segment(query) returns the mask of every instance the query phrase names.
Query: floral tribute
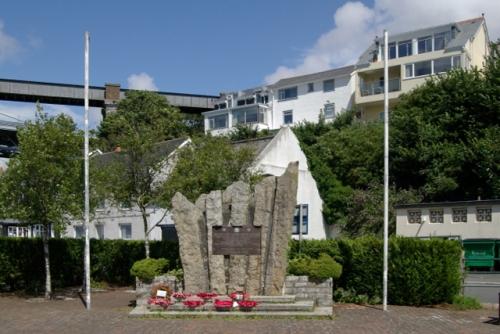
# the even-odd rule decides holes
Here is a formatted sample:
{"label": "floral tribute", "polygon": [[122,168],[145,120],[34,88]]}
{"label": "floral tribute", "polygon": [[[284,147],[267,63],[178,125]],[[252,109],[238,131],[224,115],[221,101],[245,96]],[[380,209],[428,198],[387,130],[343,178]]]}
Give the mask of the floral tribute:
{"label": "floral tribute", "polygon": [[218,296],[218,294],[217,293],[205,292],[201,292],[203,293],[198,293],[197,296],[206,301],[212,300],[214,298]]}
{"label": "floral tribute", "polygon": [[249,294],[242,291],[235,291],[229,295],[231,299],[235,301],[246,300],[250,298],[250,296]]}
{"label": "floral tribute", "polygon": [[215,299],[214,304],[215,309],[218,311],[230,311],[233,306],[233,301],[231,300]]}
{"label": "floral tribute", "polygon": [[245,311],[247,312],[252,310],[257,304],[257,302],[256,301],[248,300],[241,300],[243,301],[239,301],[238,304],[241,311]]}
{"label": "floral tribute", "polygon": [[200,306],[204,304],[204,301],[199,299],[193,299],[189,300],[186,300],[182,303],[191,310],[193,310]]}
{"label": "floral tribute", "polygon": [[191,296],[191,294],[179,292],[176,292],[172,294],[172,297],[176,299],[176,301],[181,301]]}
{"label": "floral tribute", "polygon": [[150,305],[157,305],[163,307],[164,309],[168,308],[168,306],[172,304],[168,299],[160,297],[150,297],[147,303]]}

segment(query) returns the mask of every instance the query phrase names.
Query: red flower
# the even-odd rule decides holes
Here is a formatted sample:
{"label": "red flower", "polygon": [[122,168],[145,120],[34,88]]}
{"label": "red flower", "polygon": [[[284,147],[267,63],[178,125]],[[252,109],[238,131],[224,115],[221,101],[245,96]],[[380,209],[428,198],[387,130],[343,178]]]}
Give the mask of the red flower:
{"label": "red flower", "polygon": [[204,301],[202,300],[185,300],[183,303],[185,306],[191,309],[193,309],[200,306],[204,304]]}
{"label": "red flower", "polygon": [[150,297],[148,300],[148,304],[152,305],[156,305],[166,308],[170,305],[171,305],[171,302],[167,299],[159,297]]}
{"label": "red flower", "polygon": [[180,300],[181,300],[191,296],[191,294],[187,294],[187,293],[176,292],[172,295],[175,299]]}
{"label": "red flower", "polygon": [[257,304],[257,302],[256,301],[248,300],[242,300],[244,301],[239,301],[238,304],[240,307],[241,308],[246,308],[246,309],[255,307]]}
{"label": "red flower", "polygon": [[219,295],[215,293],[205,292],[201,292],[203,293],[198,293],[197,296],[205,300],[209,300],[214,298],[218,296]]}
{"label": "red flower", "polygon": [[226,308],[231,308],[233,305],[233,301],[231,300],[223,300],[217,299],[214,301],[214,305],[217,309],[217,307]]}
{"label": "red flower", "polygon": [[250,295],[247,293],[240,291],[236,291],[230,294],[230,298],[234,300],[246,300],[250,298]]}

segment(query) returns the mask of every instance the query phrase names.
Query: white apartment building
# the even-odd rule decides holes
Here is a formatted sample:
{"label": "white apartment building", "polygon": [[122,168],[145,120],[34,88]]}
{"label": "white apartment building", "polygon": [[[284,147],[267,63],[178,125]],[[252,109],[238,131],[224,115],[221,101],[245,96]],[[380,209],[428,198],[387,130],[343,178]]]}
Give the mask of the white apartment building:
{"label": "white apartment building", "polygon": [[[430,76],[442,74],[454,68],[460,67],[467,69],[475,66],[482,69],[485,56],[489,55],[489,40],[486,24],[483,17],[446,24],[399,34],[389,35],[389,109],[396,104],[401,93],[406,93],[427,80]],[[355,87],[355,104],[361,112],[362,119],[367,120],[383,119],[383,94],[384,86],[383,37],[377,37],[374,42],[361,56],[356,64]]]}
{"label": "white apartment building", "polygon": [[354,89],[353,80],[353,65],[341,68],[335,69],[317,73],[282,79],[271,85],[236,92],[222,93],[220,99],[216,102],[214,110],[203,113],[205,121],[205,131],[214,134],[225,134],[233,130],[237,124],[249,125],[258,129],[278,129],[285,125],[291,125],[304,121],[317,122],[321,114],[328,120],[334,119],[336,115],[351,107]]}

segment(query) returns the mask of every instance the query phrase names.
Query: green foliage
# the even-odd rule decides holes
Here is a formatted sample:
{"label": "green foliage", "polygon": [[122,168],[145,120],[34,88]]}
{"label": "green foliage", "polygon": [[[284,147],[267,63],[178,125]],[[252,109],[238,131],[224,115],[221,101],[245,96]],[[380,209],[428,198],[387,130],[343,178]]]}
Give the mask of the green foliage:
{"label": "green foliage", "polygon": [[168,265],[168,260],[162,258],[156,259],[152,258],[148,258],[142,260],[136,261],[133,265],[130,270],[130,274],[144,281],[150,281],[156,276],[158,276],[164,273]]}
{"label": "green foliage", "polygon": [[202,193],[208,193],[213,190],[226,188],[232,183],[241,179],[255,179],[255,173],[247,171],[253,162],[255,155],[254,151],[246,148],[235,149],[227,138],[222,137],[204,136],[202,137],[194,138],[191,144],[184,147],[178,151],[176,155],[177,161],[173,170],[165,184],[163,190],[163,202],[165,206],[170,207],[172,198],[176,192],[180,192],[191,201],[195,201]]}
{"label": "green foliage", "polygon": [[[0,288],[15,290],[23,290],[36,293],[43,291],[44,275],[42,240],[38,238],[29,239],[25,238],[0,238]],[[130,269],[135,261],[145,258],[144,241],[108,240],[101,240],[91,239],[91,278],[96,282],[105,282],[110,284],[123,285],[133,284],[135,278],[130,275]],[[83,267],[82,263],[84,243],[82,239],[49,239],[51,272],[54,287],[67,287],[81,284],[83,275]],[[168,269],[175,269],[180,268],[180,263],[177,243],[162,241],[151,241],[151,256],[155,258],[167,258],[169,265]]]}
{"label": "green foliage", "polygon": [[481,303],[475,298],[461,295],[457,295],[453,297],[452,304],[452,308],[456,310],[472,310],[481,309],[482,307]]}
{"label": "green foliage", "polygon": [[373,305],[381,303],[381,299],[377,296],[370,297],[364,294],[357,294],[351,290],[346,290],[342,288],[338,288],[333,291],[333,301],[340,303],[349,303],[360,304],[364,305],[369,304]]}
{"label": "green foliage", "polygon": [[239,122],[229,134],[228,137],[231,141],[236,141],[250,139],[264,137],[269,136],[273,133],[270,130],[266,129],[259,130],[259,129],[250,125],[243,124]]}
{"label": "green foliage", "polygon": [[319,255],[319,258],[315,259],[305,256],[303,256],[290,260],[288,266],[288,270],[289,274],[300,276],[303,275],[309,276],[312,280],[319,280],[321,281],[330,278],[337,280],[340,276],[342,272],[342,266],[338,263],[330,256],[327,254],[323,253]]}
{"label": "green foliage", "polygon": [[[422,240],[407,238],[390,238],[389,273],[389,302],[393,304],[410,305],[425,305],[449,302],[459,291],[461,279],[460,265],[461,259],[461,248],[458,242],[438,239]],[[313,240],[303,241],[301,246],[297,241],[291,242],[291,249],[289,253],[291,270],[303,273],[310,271],[309,258],[318,258],[322,252],[329,254],[342,264],[342,273],[335,286],[343,289],[338,291],[336,300],[347,302],[376,303],[382,298],[383,245],[382,241],[374,237],[363,237],[354,239],[326,240]]]}

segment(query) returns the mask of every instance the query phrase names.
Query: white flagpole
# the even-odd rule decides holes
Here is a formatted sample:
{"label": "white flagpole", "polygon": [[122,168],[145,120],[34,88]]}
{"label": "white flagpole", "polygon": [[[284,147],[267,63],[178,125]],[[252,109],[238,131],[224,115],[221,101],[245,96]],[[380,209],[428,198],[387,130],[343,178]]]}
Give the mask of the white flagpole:
{"label": "white flagpole", "polygon": [[89,184],[89,131],[88,127],[89,111],[89,33],[85,31],[85,52],[84,61],[85,65],[84,82],[84,110],[85,108],[84,117],[84,184],[85,188],[84,203],[85,236],[84,264],[85,278],[85,288],[86,296],[85,300],[87,310],[91,310],[91,298],[90,275],[90,253],[89,230]]}
{"label": "white flagpole", "polygon": [[383,261],[383,310],[387,312],[387,302],[388,268],[388,231],[389,209],[389,134],[389,109],[388,94],[389,86],[388,63],[388,32],[384,29],[384,238]]}

